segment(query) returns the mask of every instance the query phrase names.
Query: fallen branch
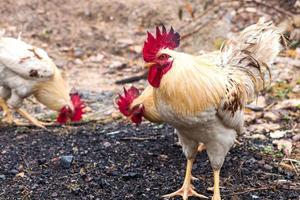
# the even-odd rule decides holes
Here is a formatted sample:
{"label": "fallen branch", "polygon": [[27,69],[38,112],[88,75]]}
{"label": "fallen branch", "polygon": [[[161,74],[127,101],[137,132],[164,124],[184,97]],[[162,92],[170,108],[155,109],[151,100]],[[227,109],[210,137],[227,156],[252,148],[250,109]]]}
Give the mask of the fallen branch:
{"label": "fallen branch", "polygon": [[139,75],[133,76],[119,80],[114,83],[116,84],[123,84],[136,82],[140,80],[146,79],[147,77],[148,71],[144,72],[143,74]]}

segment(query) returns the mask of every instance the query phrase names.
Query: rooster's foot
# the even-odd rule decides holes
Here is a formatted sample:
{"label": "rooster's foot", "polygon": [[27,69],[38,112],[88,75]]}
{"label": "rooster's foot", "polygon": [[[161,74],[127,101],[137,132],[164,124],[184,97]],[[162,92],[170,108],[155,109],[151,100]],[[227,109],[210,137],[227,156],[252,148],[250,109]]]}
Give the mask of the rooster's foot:
{"label": "rooster's foot", "polygon": [[188,197],[193,196],[194,196],[207,199],[207,197],[201,194],[199,194],[194,190],[194,186],[191,183],[192,177],[191,170],[192,172],[192,167],[194,160],[195,159],[190,159],[187,161],[187,165],[185,179],[182,187],[177,191],[170,194],[164,195],[163,198],[170,198],[176,196],[182,196],[183,200],[188,200]]}
{"label": "rooster's foot", "polygon": [[188,197],[193,196],[201,198],[203,198],[207,199],[207,197],[201,194],[198,194],[194,189],[193,185],[189,184],[191,185],[184,186],[177,191],[163,196],[163,198],[170,198],[176,196],[182,196],[183,200],[188,200]]}

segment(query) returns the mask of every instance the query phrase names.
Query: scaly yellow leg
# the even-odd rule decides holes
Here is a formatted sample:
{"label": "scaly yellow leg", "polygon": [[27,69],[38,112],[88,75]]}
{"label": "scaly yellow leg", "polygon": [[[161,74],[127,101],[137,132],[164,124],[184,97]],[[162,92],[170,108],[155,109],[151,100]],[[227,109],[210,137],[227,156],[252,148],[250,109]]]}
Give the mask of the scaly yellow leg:
{"label": "scaly yellow leg", "polygon": [[53,122],[43,122],[38,120],[34,117],[32,116],[24,110],[22,109],[17,109],[17,112],[25,118],[27,119],[35,125],[38,124],[45,126],[48,126],[53,125]]}
{"label": "scaly yellow leg", "polygon": [[[200,153],[204,151],[205,149],[206,151],[206,147],[204,143],[199,143],[197,151],[199,152],[197,153]],[[192,180],[195,181],[195,180],[199,180],[199,179],[193,176],[192,175]]]}
{"label": "scaly yellow leg", "polygon": [[199,194],[194,190],[194,186],[191,184],[192,176],[191,171],[192,173],[192,168],[194,160],[195,159],[191,159],[187,161],[187,165],[185,177],[183,185],[180,189],[175,192],[174,192],[170,194],[164,195],[163,198],[170,198],[176,196],[182,196],[183,200],[188,200],[188,197],[193,196],[194,196],[202,198],[206,198],[207,200],[207,197],[203,195]]}
{"label": "scaly yellow leg", "polygon": [[198,150],[196,151],[201,152],[207,149],[206,148],[206,147],[204,143],[199,143]]}
{"label": "scaly yellow leg", "polygon": [[213,200],[221,200],[220,191],[219,185],[220,175],[220,170],[215,170],[213,171],[214,179],[214,193],[212,199]]}
{"label": "scaly yellow leg", "polygon": [[[0,99],[0,106],[2,107],[4,115],[3,113],[3,115],[4,117],[2,121],[9,124],[13,124],[13,123],[17,125],[26,125],[26,123],[19,122],[19,121],[14,119],[12,113],[9,108],[5,100],[1,98]],[[41,128],[45,128],[44,125],[50,125],[42,122],[39,122],[38,120],[31,116],[25,111],[21,109],[17,109],[16,111],[31,122],[35,125]]]}
{"label": "scaly yellow leg", "polygon": [[10,111],[8,106],[5,100],[1,98],[0,99],[0,106],[2,107],[3,111],[3,119],[2,121],[6,123],[11,124],[14,122],[13,117],[11,111]]}
{"label": "scaly yellow leg", "polygon": [[44,125],[46,123],[41,122],[34,117],[29,114],[24,110],[19,108],[19,109],[16,110],[20,115],[27,119],[33,124],[38,127],[45,129],[46,129]]}

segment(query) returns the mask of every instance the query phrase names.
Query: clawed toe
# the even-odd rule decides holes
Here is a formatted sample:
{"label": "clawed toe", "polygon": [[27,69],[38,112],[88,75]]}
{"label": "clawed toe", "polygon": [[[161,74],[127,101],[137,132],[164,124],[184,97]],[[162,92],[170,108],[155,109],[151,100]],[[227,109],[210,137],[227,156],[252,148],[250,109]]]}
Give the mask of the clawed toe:
{"label": "clawed toe", "polygon": [[168,199],[175,196],[182,196],[183,200],[188,200],[188,197],[192,196],[196,196],[196,197],[208,199],[207,197],[203,195],[198,193],[195,191],[193,186],[191,185],[188,187],[183,187],[175,192],[162,196],[163,198],[167,198]]}

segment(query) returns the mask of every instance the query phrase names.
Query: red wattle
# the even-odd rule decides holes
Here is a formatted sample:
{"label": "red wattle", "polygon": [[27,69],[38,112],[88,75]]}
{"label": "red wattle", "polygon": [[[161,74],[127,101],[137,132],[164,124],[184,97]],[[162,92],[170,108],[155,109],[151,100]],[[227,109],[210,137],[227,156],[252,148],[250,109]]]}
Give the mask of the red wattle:
{"label": "red wattle", "polygon": [[68,120],[68,116],[67,114],[68,110],[66,106],[64,106],[61,110],[57,118],[57,122],[60,124],[65,124]]}
{"label": "red wattle", "polygon": [[142,107],[140,107],[134,110],[133,113],[131,117],[131,121],[137,125],[141,123],[143,118],[145,109],[143,105]]}
{"label": "red wattle", "polygon": [[156,66],[151,66],[153,67],[150,67],[148,74],[148,80],[151,85],[156,88],[159,88],[160,84],[162,78],[164,73],[163,74],[163,70]]}

